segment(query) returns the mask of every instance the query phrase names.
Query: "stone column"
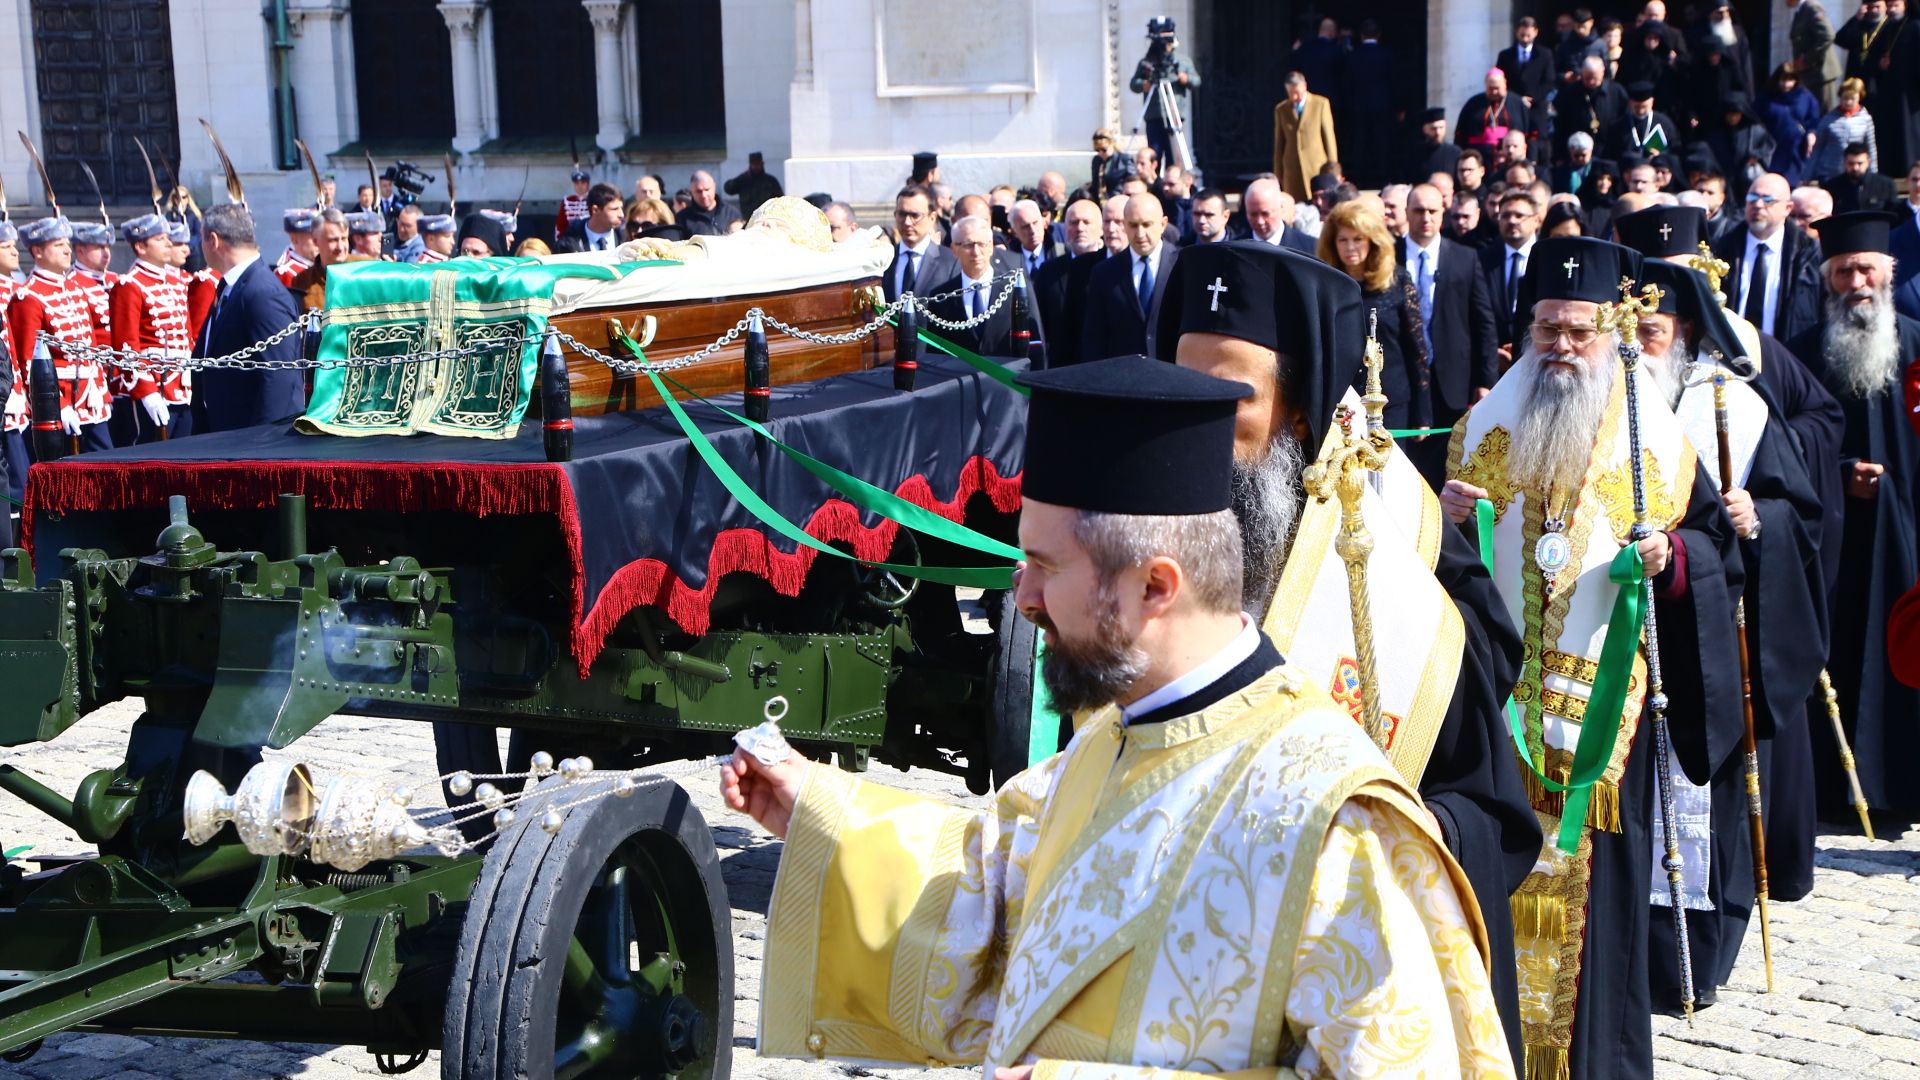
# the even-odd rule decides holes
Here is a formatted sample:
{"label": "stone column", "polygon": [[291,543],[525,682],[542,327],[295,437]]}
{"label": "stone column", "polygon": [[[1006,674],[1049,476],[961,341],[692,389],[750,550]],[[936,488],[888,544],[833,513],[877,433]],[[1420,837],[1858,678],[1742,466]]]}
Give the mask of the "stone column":
{"label": "stone column", "polygon": [[296,0],[288,6],[289,26],[295,48],[292,55],[292,77],[299,109],[298,129],[313,152],[321,156],[358,139],[357,98],[349,0]]}
{"label": "stone column", "polygon": [[481,70],[479,35],[485,0],[449,0],[436,5],[449,28],[451,49],[451,71],[454,95],[455,123],[454,149],[463,153],[475,151],[485,140],[485,119],[482,115]]}
{"label": "stone column", "polygon": [[627,0],[582,0],[593,26],[595,43],[596,95],[599,126],[596,141],[600,148],[612,153],[627,141],[625,67],[622,51],[622,24],[627,12]]}

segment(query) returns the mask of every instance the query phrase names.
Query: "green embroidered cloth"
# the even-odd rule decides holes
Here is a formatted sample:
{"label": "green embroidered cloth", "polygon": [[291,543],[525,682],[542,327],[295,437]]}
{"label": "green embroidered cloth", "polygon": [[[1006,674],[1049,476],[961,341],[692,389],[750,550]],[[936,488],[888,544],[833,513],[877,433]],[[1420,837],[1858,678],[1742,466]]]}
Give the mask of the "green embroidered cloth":
{"label": "green embroidered cloth", "polygon": [[321,360],[398,356],[460,347],[480,349],[470,356],[423,362],[318,369],[308,410],[294,425],[302,433],[353,436],[429,433],[507,440],[515,435],[531,396],[556,280],[564,278],[615,279],[634,269],[671,263],[631,262],[615,266],[573,263],[549,264],[533,258],[469,257],[431,264],[372,261],[342,264],[328,269],[326,320],[318,348]]}

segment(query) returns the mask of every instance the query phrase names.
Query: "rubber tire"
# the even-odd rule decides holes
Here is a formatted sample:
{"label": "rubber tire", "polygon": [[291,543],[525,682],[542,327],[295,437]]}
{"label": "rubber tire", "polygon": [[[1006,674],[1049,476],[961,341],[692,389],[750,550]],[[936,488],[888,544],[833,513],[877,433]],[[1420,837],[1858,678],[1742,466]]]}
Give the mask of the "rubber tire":
{"label": "rubber tire", "polygon": [[[497,774],[502,772],[496,729],[490,726],[435,720],[432,724],[438,771],[443,775],[458,771],[480,774]],[[469,842],[476,842],[493,830],[489,816],[481,815],[460,823],[458,827]],[[471,793],[463,797],[455,796],[446,783],[441,781],[442,793],[448,807],[457,811],[478,806]]]}
{"label": "rubber tire", "polygon": [[[688,994],[707,1016],[704,1059],[679,1074],[682,1080],[729,1080],[734,1026],[734,977],[731,910],[711,832],[684,789],[668,780],[644,784],[632,796],[602,798],[570,809],[560,832],[550,836],[537,826],[547,798],[538,793],[517,807],[518,822],[495,842],[467,904],[443,1025],[442,1073],[444,1080],[553,1080],[557,1009],[567,946],[593,880],[614,850],[634,835],[649,831],[665,842],[654,850],[683,855],[687,889],[702,888],[712,937],[714,986],[694,989],[693,965],[689,963]],[[576,786],[566,789],[571,804],[589,792]],[[560,788],[557,777],[544,786]]]}
{"label": "rubber tire", "polygon": [[1038,628],[1013,607],[1010,595],[1005,595],[997,606],[999,614],[995,623],[996,649],[989,682],[986,746],[993,787],[997,789],[1027,767],[1031,744],[1032,704],[1036,678],[1035,651]]}

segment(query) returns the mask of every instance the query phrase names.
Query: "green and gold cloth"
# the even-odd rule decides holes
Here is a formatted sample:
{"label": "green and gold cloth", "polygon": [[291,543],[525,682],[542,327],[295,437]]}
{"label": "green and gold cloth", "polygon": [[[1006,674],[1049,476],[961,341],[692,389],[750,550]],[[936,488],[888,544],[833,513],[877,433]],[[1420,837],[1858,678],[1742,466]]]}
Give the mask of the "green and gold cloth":
{"label": "green and gold cloth", "polygon": [[665,263],[637,262],[614,265],[544,262],[536,258],[470,257],[429,264],[372,261],[343,264],[329,268],[326,319],[318,350],[321,361],[400,356],[459,348],[477,348],[473,354],[424,362],[329,367],[318,370],[308,411],[294,425],[300,433],[354,436],[427,433],[497,439],[512,438],[524,416],[537,373],[540,348],[558,279],[616,280],[632,269]]}

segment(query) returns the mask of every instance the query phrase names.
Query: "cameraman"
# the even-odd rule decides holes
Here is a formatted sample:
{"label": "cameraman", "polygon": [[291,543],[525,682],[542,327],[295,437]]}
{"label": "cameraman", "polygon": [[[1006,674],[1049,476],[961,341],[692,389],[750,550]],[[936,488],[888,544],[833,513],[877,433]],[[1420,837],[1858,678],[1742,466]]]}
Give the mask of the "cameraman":
{"label": "cameraman", "polygon": [[1174,18],[1161,15],[1148,21],[1149,48],[1129,83],[1131,91],[1146,95],[1147,101],[1145,115],[1148,145],[1154,149],[1162,162],[1174,162],[1169,118],[1163,115],[1160,96],[1155,92],[1155,84],[1164,81],[1173,94],[1182,130],[1190,130],[1190,90],[1201,85],[1200,75],[1190,60],[1177,52]]}

